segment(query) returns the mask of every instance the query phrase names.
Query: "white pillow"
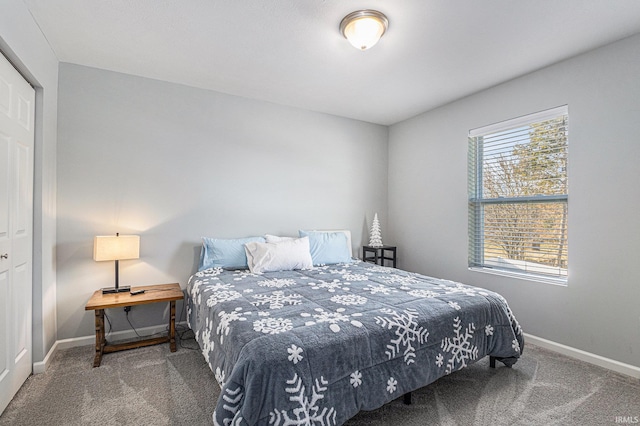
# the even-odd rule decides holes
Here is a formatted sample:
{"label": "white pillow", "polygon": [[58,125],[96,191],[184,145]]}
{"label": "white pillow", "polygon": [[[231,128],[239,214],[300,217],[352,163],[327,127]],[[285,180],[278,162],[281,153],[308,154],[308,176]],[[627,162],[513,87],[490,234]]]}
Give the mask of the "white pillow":
{"label": "white pillow", "polygon": [[264,237],[267,243],[280,243],[280,242],[293,240],[296,238],[292,237],[286,237],[278,236],[267,234],[266,233]]}
{"label": "white pillow", "polygon": [[300,269],[307,269],[312,268],[313,264],[310,252],[308,237],[286,240],[276,243],[272,243],[250,242],[244,245],[249,268],[252,273],[259,274],[266,272]]}

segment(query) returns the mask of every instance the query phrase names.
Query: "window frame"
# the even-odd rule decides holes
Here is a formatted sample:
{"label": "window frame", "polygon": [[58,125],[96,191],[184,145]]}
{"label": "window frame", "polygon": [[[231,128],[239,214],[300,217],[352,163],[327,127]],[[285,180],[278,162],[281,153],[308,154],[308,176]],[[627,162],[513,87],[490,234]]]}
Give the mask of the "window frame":
{"label": "window frame", "polygon": [[564,172],[564,178],[568,180],[568,105],[561,106],[511,119],[470,130],[468,136],[468,212],[469,216],[468,229],[468,264],[469,270],[483,272],[522,279],[560,285],[568,285],[568,231],[564,234],[563,242],[567,255],[567,266],[565,274],[559,271],[558,276],[538,272],[524,271],[519,271],[515,268],[503,268],[485,263],[485,239],[484,206],[503,204],[514,204],[545,203],[566,204],[566,214],[564,226],[568,229],[568,183],[564,194],[560,194],[489,198],[483,198],[484,182],[483,170],[484,160],[484,148],[477,138],[488,136],[522,127],[526,127],[560,117],[566,117],[567,122],[565,131],[567,136],[565,147],[565,154],[567,158],[567,167]]}

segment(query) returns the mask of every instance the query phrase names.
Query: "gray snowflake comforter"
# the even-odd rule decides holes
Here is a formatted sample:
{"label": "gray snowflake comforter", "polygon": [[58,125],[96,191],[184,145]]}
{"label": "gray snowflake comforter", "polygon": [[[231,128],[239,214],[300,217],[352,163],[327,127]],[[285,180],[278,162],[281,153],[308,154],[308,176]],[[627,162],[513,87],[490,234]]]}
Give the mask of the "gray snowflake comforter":
{"label": "gray snowflake comforter", "polygon": [[317,267],[308,270],[288,271],[255,275],[247,271],[225,271],[218,268],[201,271],[191,277],[187,289],[188,322],[196,337],[204,356],[221,387],[221,392],[213,417],[215,425],[340,425],[361,410],[373,410],[406,393],[422,387],[447,374],[465,367],[489,354],[511,366],[520,355],[524,344],[521,328],[503,297],[487,290],[358,261],[354,263]]}

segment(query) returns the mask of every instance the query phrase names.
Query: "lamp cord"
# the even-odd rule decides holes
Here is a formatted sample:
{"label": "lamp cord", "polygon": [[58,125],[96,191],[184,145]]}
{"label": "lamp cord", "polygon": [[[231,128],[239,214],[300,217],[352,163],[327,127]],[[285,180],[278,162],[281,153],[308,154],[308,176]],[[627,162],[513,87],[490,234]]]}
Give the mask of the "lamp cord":
{"label": "lamp cord", "polygon": [[[191,329],[181,324],[176,324],[176,335],[178,339],[180,347],[189,350],[201,350],[195,339],[195,335]],[[169,330],[169,326],[165,326],[165,331],[161,332],[153,333],[149,335],[140,335],[135,327],[132,323],[129,317],[129,311],[125,311],[127,321],[138,338],[148,338],[163,334]],[[183,298],[183,301],[181,311],[177,321],[182,322],[185,312],[185,306],[186,304]],[[186,346],[182,343],[191,340],[195,341],[195,346],[190,345]],[[109,324],[109,333],[111,333],[111,323],[105,313],[105,315]]]}
{"label": "lamp cord", "polygon": [[125,311],[126,315],[127,322],[128,322],[131,328],[134,332],[138,338],[146,337],[150,337],[160,333],[156,333],[146,336],[141,336],[137,331],[137,330],[132,324],[129,317],[129,310]]}
{"label": "lamp cord", "polygon": [[109,329],[105,336],[105,338],[111,334],[112,329],[112,325],[110,319],[106,313],[106,310],[104,310],[104,316],[106,319],[108,323],[109,327]]}

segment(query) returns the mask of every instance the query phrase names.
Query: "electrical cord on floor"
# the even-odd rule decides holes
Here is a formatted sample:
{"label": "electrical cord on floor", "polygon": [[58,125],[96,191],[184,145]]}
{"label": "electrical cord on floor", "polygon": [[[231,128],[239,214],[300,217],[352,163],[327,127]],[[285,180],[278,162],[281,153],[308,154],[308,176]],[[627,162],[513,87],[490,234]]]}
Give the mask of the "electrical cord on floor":
{"label": "electrical cord on floor", "polygon": [[[176,333],[179,338],[179,344],[181,348],[191,350],[195,350],[199,351],[200,347],[196,341],[194,332],[190,329],[186,327],[180,326],[182,330]],[[189,342],[189,345],[185,345],[184,342]]]}

